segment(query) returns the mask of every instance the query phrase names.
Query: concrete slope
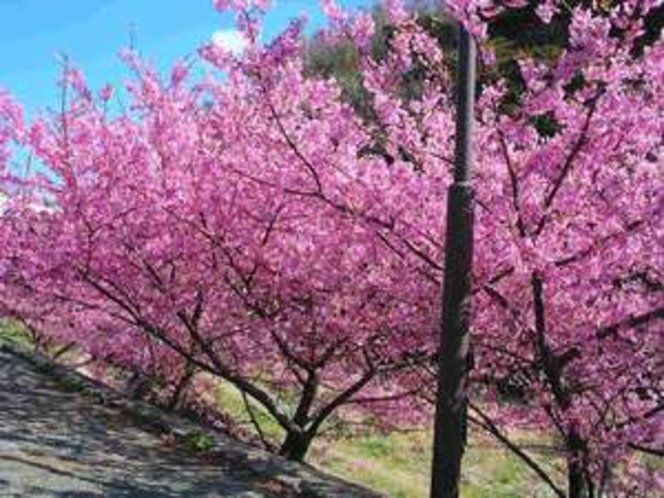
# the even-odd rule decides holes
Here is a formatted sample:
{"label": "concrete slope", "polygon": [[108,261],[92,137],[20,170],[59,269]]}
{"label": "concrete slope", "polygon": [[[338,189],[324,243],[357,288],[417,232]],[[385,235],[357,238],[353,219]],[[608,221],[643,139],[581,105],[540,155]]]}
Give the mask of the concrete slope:
{"label": "concrete slope", "polygon": [[187,497],[295,497],[378,498],[377,494],[325,475],[307,466],[291,463],[218,434],[213,434],[214,446],[204,455],[195,455],[173,441],[182,441],[203,430],[192,422],[168,415],[147,404],[130,400],[107,388],[40,356],[22,352],[0,344],[0,498],[19,497],[56,497],[61,498],[120,497],[164,498]]}

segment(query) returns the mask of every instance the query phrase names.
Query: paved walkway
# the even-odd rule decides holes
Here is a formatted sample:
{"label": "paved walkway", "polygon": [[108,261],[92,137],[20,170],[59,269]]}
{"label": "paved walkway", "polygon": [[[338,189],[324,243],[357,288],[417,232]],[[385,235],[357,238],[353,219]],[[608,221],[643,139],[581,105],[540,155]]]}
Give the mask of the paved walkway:
{"label": "paved walkway", "polygon": [[[92,394],[72,389],[58,379],[39,371],[36,366],[6,349],[0,348],[0,498],[19,497],[56,497],[61,498],[120,497],[168,498],[175,497],[315,497],[320,496],[367,497],[373,495],[324,477],[310,469],[268,457],[233,441],[220,440],[222,448],[214,457],[206,460],[169,445],[164,435],[137,426],[126,412],[97,402]],[[313,479],[313,486],[306,487],[306,479]]]}

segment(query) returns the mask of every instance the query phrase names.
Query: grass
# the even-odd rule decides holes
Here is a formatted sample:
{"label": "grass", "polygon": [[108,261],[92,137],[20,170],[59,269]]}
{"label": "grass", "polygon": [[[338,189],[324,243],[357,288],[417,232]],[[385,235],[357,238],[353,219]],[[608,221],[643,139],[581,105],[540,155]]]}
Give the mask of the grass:
{"label": "grass", "polygon": [[[312,463],[329,472],[384,492],[394,498],[427,498],[429,484],[431,435],[430,431],[419,430],[410,432],[383,434],[371,434],[321,443],[312,451]],[[523,464],[494,443],[478,434],[472,434],[465,457],[461,496],[472,498],[513,498],[525,496],[547,497],[552,495]]]}
{"label": "grass", "polygon": [[[430,469],[431,432],[426,430],[414,430],[405,432],[379,433],[367,433],[339,438],[318,438],[311,450],[308,461],[321,470],[385,493],[392,498],[428,498]],[[471,431],[470,441],[464,460],[464,469],[461,494],[466,498],[516,498],[526,496],[537,498],[547,498],[553,495],[543,483],[519,460],[489,438]],[[217,397],[225,412],[248,427],[250,423],[241,395],[234,387],[222,383],[218,388]],[[260,407],[253,405],[253,410],[265,434],[273,440],[279,440],[284,432]],[[519,440],[531,445],[547,445],[551,443],[542,436],[535,434],[516,434]],[[558,462],[550,454],[537,459],[550,471]]]}
{"label": "grass", "polygon": [[[253,427],[243,399],[239,391],[234,387],[227,383],[215,381],[217,391],[216,396],[220,406],[224,412],[230,416],[240,427],[253,431]],[[265,436],[271,440],[281,440],[284,436],[284,431],[266,411],[254,402],[250,401],[253,413]]]}
{"label": "grass", "polygon": [[26,328],[17,322],[8,320],[0,320],[0,343],[5,342],[17,346],[28,348],[32,348],[33,344],[33,341]]}

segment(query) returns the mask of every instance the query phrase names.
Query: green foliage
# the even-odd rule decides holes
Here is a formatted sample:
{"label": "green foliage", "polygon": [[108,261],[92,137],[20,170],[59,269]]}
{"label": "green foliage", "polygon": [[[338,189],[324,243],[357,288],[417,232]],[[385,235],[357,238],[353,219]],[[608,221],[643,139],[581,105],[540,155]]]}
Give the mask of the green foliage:
{"label": "green foliage", "polygon": [[[568,42],[569,14],[557,15],[550,24],[543,23],[534,11],[538,3],[534,2],[521,9],[509,9],[495,18],[489,26],[490,40],[497,59],[496,66],[481,66],[479,70],[479,87],[498,79],[505,79],[509,91],[501,106],[501,111],[509,114],[518,111],[525,88],[517,60],[525,58],[551,60],[557,58],[566,47]],[[307,73],[326,78],[335,78],[339,83],[346,98],[365,119],[378,123],[370,93],[365,89],[359,67],[359,57],[357,49],[349,39],[332,45],[312,39],[307,48]],[[444,65],[453,82],[455,78],[457,29],[453,20],[449,18],[437,3],[422,0],[409,2],[408,9],[418,13],[417,22],[438,41],[445,55]],[[395,28],[390,25],[383,7],[376,3],[371,11],[376,27],[370,50],[373,59],[382,60],[389,53]],[[428,67],[425,61],[415,61],[414,66],[401,76],[401,89],[404,99],[416,99],[422,93],[422,85],[432,68]],[[560,129],[552,116],[541,116],[532,124],[543,137],[554,136]],[[379,135],[376,142],[367,153],[385,155]]]}
{"label": "green foliage", "polygon": [[197,454],[210,452],[214,445],[214,440],[211,435],[202,431],[194,431],[184,435],[183,442],[187,450]]}
{"label": "green foliage", "polygon": [[552,113],[545,113],[532,117],[531,121],[540,136],[546,138],[553,137],[562,130],[562,127],[555,117]]}
{"label": "green foliage", "polygon": [[[585,0],[569,0],[566,4],[567,8],[554,16],[550,23],[545,23],[536,15],[536,8],[540,2],[530,2],[522,8],[505,10],[489,23],[489,36],[496,55],[498,69],[480,75],[480,79],[502,77],[507,80],[509,93],[503,104],[503,111],[508,113],[513,112],[518,108],[524,88],[517,60],[527,58],[550,61],[556,59],[569,45],[569,28],[572,10],[580,5],[586,8],[609,9],[616,0],[605,0],[598,5]],[[634,55],[638,56],[645,48],[660,38],[664,23],[664,4],[654,10],[644,18],[644,33],[635,43]],[[534,124],[543,137],[559,131],[556,124],[540,122]],[[585,82],[581,72],[565,90],[569,95],[584,87]],[[619,37],[624,35],[615,27],[610,31],[610,36]]]}
{"label": "green foliage", "polygon": [[334,45],[329,45],[313,39],[307,48],[307,65],[306,70],[308,74],[326,78],[335,78],[339,84],[347,100],[366,117],[370,116],[371,110],[369,103],[370,97],[363,84],[361,73],[358,66],[359,60],[357,50],[351,41],[344,41]]}
{"label": "green foliage", "polygon": [[[333,78],[339,83],[346,98],[364,118],[376,121],[371,95],[365,88],[359,66],[359,52],[350,39],[331,45],[314,38],[309,41],[306,58],[307,64],[306,70],[308,74],[326,78]],[[451,20],[446,16],[432,2],[416,1],[410,3],[410,9],[419,13],[418,23],[437,39],[448,55],[447,65],[453,68],[455,57],[453,48],[456,42],[455,28]],[[389,24],[384,7],[376,3],[370,11],[375,24],[375,33],[371,42],[370,53],[373,60],[382,61],[389,53],[395,29]],[[404,99],[414,99],[421,95],[422,87],[429,70],[424,61],[420,61],[409,71],[402,75],[402,88]]]}
{"label": "green foliage", "polygon": [[555,56],[568,45],[568,28],[571,16],[568,10],[564,10],[563,14],[555,16],[550,23],[544,23],[536,13],[536,8],[539,2],[529,2],[526,6],[518,9],[507,9],[494,18],[489,25],[489,35],[492,40],[504,40],[510,43],[509,51],[515,54],[527,54],[535,58]]}

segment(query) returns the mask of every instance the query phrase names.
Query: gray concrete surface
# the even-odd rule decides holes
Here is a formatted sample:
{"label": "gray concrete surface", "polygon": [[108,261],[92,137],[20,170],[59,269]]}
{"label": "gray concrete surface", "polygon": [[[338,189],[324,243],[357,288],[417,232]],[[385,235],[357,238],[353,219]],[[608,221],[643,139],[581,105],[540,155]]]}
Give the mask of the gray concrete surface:
{"label": "gray concrete surface", "polygon": [[307,497],[370,498],[378,495],[327,476],[309,467],[290,463],[220,435],[214,434],[214,447],[204,455],[193,454],[172,441],[201,428],[190,422],[166,415],[151,407],[124,399],[120,395],[88,381],[80,375],[49,363],[46,359],[0,346],[0,498],[47,497],[70,498],[109,497],[163,498],[184,497]]}

